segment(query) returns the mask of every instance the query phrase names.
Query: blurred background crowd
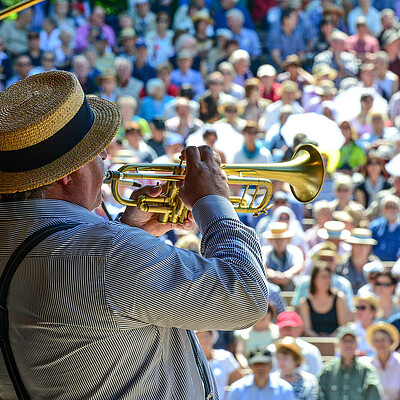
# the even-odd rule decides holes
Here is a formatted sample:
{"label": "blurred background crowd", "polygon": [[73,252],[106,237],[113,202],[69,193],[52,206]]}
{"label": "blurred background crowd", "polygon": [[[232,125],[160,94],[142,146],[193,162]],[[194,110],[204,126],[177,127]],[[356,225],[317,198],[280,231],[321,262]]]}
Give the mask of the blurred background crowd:
{"label": "blurred background crowd", "polygon": [[[123,12],[117,15],[107,12],[103,6],[80,0],[43,1],[0,23],[0,91],[30,75],[57,69],[68,70],[76,75],[86,94],[98,96],[116,103],[122,113],[122,123],[117,136],[108,148],[108,167],[114,169],[126,163],[178,163],[177,155],[187,145],[209,144],[221,157],[223,163],[258,164],[289,161],[299,143],[311,143],[319,147],[326,166],[325,182],[317,199],[307,206],[296,202],[286,182],[273,182],[272,207],[266,215],[239,214],[242,221],[255,229],[261,241],[265,266],[270,284],[270,308],[266,317],[252,328],[235,332],[198,332],[198,336],[216,377],[223,399],[276,399],[400,399],[400,357],[398,353],[400,321],[400,222],[400,84],[400,2],[396,0],[168,0],[128,0]],[[198,253],[200,240],[198,232],[172,231],[163,240]],[[114,218],[123,207],[114,201],[109,186],[104,186],[104,196],[108,211]],[[104,209],[97,209],[98,213],[106,218]]]}

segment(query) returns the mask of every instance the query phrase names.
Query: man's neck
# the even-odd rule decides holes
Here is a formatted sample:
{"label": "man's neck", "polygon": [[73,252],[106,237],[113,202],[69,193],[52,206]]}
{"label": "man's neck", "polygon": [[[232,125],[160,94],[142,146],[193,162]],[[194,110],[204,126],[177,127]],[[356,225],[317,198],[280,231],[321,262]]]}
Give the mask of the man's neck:
{"label": "man's neck", "polygon": [[349,356],[342,356],[341,359],[342,363],[345,367],[349,368],[353,365],[355,358],[355,356],[353,355]]}
{"label": "man's neck", "polygon": [[254,376],[254,382],[257,387],[261,389],[268,385],[269,379],[269,375],[265,376],[259,377]]}

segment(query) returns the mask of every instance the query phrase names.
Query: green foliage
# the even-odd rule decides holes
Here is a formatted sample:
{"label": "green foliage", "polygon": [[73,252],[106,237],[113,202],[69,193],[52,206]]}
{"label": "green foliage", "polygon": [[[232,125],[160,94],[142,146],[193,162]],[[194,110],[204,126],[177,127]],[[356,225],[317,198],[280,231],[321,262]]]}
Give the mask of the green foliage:
{"label": "green foliage", "polygon": [[[104,8],[107,15],[118,15],[126,11],[127,9],[127,1],[125,0],[105,0],[97,1],[97,0],[94,2],[94,6],[100,5]],[[92,4],[93,6],[93,2],[91,2]]]}

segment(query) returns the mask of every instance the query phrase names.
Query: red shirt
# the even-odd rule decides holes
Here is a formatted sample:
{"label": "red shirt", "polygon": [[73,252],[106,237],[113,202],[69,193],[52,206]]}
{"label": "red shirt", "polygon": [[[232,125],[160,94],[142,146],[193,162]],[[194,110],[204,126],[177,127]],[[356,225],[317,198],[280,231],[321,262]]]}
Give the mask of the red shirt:
{"label": "red shirt", "polygon": [[281,89],[282,85],[276,82],[274,82],[272,86],[270,93],[269,91],[268,93],[263,90],[262,95],[263,98],[270,100],[273,102],[280,100],[281,96],[280,97]]}

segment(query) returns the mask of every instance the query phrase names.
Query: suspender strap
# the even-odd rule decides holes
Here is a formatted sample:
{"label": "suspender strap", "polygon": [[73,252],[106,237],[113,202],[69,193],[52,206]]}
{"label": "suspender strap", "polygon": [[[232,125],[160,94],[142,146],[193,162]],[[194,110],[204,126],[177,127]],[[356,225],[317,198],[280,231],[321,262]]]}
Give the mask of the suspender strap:
{"label": "suspender strap", "polygon": [[194,338],[194,336],[193,331],[187,330],[187,334],[189,338],[194,355],[197,366],[201,379],[203,382],[206,397],[205,398],[206,400],[210,400],[214,398],[210,383],[206,372],[206,368],[204,364],[198,349],[198,347]]}
{"label": "suspender strap", "polygon": [[9,288],[13,277],[19,265],[30,251],[43,240],[56,232],[75,227],[79,223],[61,223],[56,225],[52,225],[41,229],[31,235],[21,243],[13,253],[7,263],[0,278],[0,345],[9,376],[13,384],[18,399],[23,400],[29,400],[29,396],[20,377],[12,351],[11,344],[9,338],[9,326],[7,306],[7,300],[9,292]]}

